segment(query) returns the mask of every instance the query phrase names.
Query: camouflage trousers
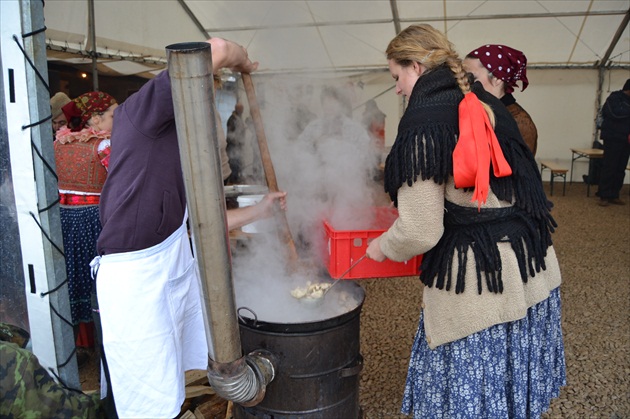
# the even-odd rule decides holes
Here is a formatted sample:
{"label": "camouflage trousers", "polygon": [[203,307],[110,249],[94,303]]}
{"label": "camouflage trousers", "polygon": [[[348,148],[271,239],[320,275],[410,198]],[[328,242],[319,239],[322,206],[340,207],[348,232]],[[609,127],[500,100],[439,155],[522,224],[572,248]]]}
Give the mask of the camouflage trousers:
{"label": "camouflage trousers", "polygon": [[12,343],[0,341],[0,418],[105,418],[98,393],[91,396],[74,390],[70,390],[55,382],[31,352]]}

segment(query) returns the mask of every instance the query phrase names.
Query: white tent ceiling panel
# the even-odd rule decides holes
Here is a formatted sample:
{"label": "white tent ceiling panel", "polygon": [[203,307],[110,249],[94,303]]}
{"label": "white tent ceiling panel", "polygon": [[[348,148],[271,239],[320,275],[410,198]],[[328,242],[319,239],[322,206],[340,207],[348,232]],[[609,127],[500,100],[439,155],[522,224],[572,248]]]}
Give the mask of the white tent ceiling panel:
{"label": "white tent ceiling panel", "polygon": [[[483,41],[471,48],[475,48],[486,43],[507,45],[524,52],[529,62],[546,63],[566,63],[575,40],[564,26],[556,21],[550,22],[532,21],[528,19],[508,19],[488,22],[488,31]],[[542,29],[551,26],[555,28],[554,32],[564,36],[549,37],[549,32]],[[515,31],[514,28],[525,26],[529,29],[524,32]],[[469,30],[474,33],[474,22],[468,22]]]}
{"label": "white tent ceiling panel", "polygon": [[[627,10],[630,5],[627,0],[598,0],[592,3],[591,10],[601,12],[601,11],[618,10]],[[567,2],[563,1],[557,1],[554,3],[560,3],[558,4],[563,5]],[[562,10],[564,6],[559,6],[560,10]],[[590,3],[587,1],[583,1],[583,3]]]}
{"label": "white tent ceiling panel", "polygon": [[[249,26],[244,23],[244,10],[251,10],[249,5],[242,5],[238,8],[231,7],[225,1],[186,1],[187,5],[200,22],[204,22],[206,29],[223,27],[234,28]],[[245,15],[250,16],[249,12]]]}
{"label": "white tent ceiling panel", "polygon": [[583,11],[588,5],[589,1],[542,1],[520,0],[510,0],[506,1],[477,1],[478,7],[475,8],[473,15],[510,15],[542,13],[547,13],[555,11]]}
{"label": "white tent ceiling panel", "polygon": [[[203,40],[198,30],[190,23],[190,19],[176,1],[95,1],[95,12],[96,20],[95,24],[97,36],[101,36],[109,40],[109,45],[98,45],[116,50],[119,45],[123,45],[122,51],[135,48],[134,52],[144,55],[154,55],[165,56],[164,47],[172,43],[199,40]],[[120,41],[116,43],[111,41]]]}
{"label": "white tent ceiling panel", "polygon": [[[253,55],[252,51],[261,48],[261,42],[260,38],[263,33],[259,31],[247,30],[242,31],[228,32],[213,32],[211,36],[224,38],[229,39],[237,43],[246,47],[249,51],[249,55],[252,59],[257,60],[258,58]],[[282,48],[276,48],[279,50]],[[267,57],[264,58],[267,60]]]}
{"label": "white tent ceiling panel", "polygon": [[[47,37],[55,36],[54,40],[61,41],[69,41],[68,36],[73,38],[71,42],[75,42],[78,36],[83,44],[87,36],[88,28],[88,13],[87,2],[79,1],[57,0],[48,0],[45,4],[45,23],[47,27]],[[55,38],[63,33],[63,37]]]}
{"label": "white tent ceiling panel", "polygon": [[[623,16],[595,16],[589,18],[585,24],[581,37],[584,44],[590,46],[598,54],[597,59],[602,58],[608,48],[617,29],[622,24]],[[630,29],[627,25],[610,56],[611,60],[618,63],[630,63]],[[602,34],[602,28],[613,28],[614,30],[608,31],[606,35]],[[626,4],[630,5],[630,1]]]}
{"label": "white tent ceiling panel", "polygon": [[387,64],[384,53],[389,39],[380,36],[381,33],[386,32],[390,29],[390,25],[384,24],[366,24],[364,25],[340,26],[323,27],[320,29],[322,41],[324,45],[331,46],[328,51],[336,68],[368,67],[378,63],[383,67]]}
{"label": "white tent ceiling panel", "polygon": [[[506,1],[484,0],[376,0],[366,1],[348,0],[216,1],[95,0],[95,29],[97,37],[97,52],[111,58],[138,60],[138,56],[165,63],[165,46],[179,42],[205,40],[206,34],[228,38],[247,46],[252,58],[261,61],[261,72],[278,73],[347,69],[385,68],[384,50],[396,31],[397,24],[404,28],[413,23],[427,22],[446,33],[462,55],[485,43],[502,43],[524,51],[531,66],[593,66],[605,57],[629,8],[629,0],[512,0]],[[87,0],[48,0],[44,10],[50,49],[61,49],[69,45],[85,55],[89,48]],[[614,66],[630,66],[630,31],[626,25],[610,57]]]}
{"label": "white tent ceiling panel", "polygon": [[389,0],[378,0],[376,1],[362,1],[360,7],[352,1],[345,1],[341,2],[331,1],[313,1],[308,3],[316,22],[349,22],[372,21],[381,20],[391,18],[391,8]]}
{"label": "white tent ceiling panel", "polygon": [[[211,17],[209,22],[200,20],[205,28],[214,28],[219,29],[232,27],[237,28],[257,27],[261,26],[268,27],[279,27],[286,26],[289,22],[293,25],[298,26],[313,23],[313,18],[304,2],[284,1],[235,1],[239,4],[233,6],[228,4],[222,11],[224,13],[229,13],[230,20],[226,21],[222,20],[221,13],[217,13],[217,17]],[[205,9],[208,5],[204,2],[197,2],[198,6]],[[220,2],[211,2],[219,4],[210,5],[210,10],[219,6]]]}
{"label": "white tent ceiling panel", "polygon": [[[272,30],[263,30],[257,31],[256,36],[251,39],[248,49],[252,59],[261,61],[260,70],[268,70],[272,69],[281,70],[285,69],[326,68],[330,66],[330,59],[318,35],[316,28],[310,27],[306,28],[284,28]],[[239,43],[238,33],[215,34],[232,39]],[[259,51],[265,51],[264,55]]]}
{"label": "white tent ceiling panel", "polygon": [[186,3],[197,18],[209,32],[222,30],[226,28],[239,29],[258,27],[282,27],[306,25],[355,22],[391,19],[391,9],[388,1],[376,0],[367,2],[347,1],[234,1],[229,2],[213,1],[187,1]]}
{"label": "white tent ceiling panel", "polygon": [[[475,49],[486,44],[504,44],[524,52],[531,64],[533,53],[531,52],[536,51],[536,60],[553,62],[558,60],[560,55],[571,48],[571,40],[566,38],[551,40],[545,37],[545,33],[533,28],[525,34],[517,34],[509,28],[518,21],[517,20],[497,21],[487,22],[487,31],[480,33],[476,27],[478,22],[470,21],[463,21],[449,32],[449,40],[458,39],[455,45],[460,55],[464,56]],[[518,22],[520,24],[531,22]]]}
{"label": "white tent ceiling panel", "polygon": [[[397,1],[396,3],[399,14],[402,19],[441,19],[444,15],[444,6],[442,1]],[[473,4],[478,3],[477,1],[453,1],[453,6],[458,10],[468,10]],[[448,2],[446,7],[449,14],[454,13],[450,11],[451,7],[451,2]],[[443,31],[442,25],[436,25],[434,25]],[[400,25],[404,28],[406,24]],[[458,3],[463,3],[460,5],[456,4]]]}

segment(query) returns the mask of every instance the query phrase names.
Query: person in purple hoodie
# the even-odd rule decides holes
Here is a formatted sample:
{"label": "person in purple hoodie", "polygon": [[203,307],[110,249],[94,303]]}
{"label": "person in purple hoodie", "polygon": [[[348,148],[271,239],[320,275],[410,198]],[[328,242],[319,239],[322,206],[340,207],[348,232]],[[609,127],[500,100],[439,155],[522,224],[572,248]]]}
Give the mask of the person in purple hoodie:
{"label": "person in purple hoodie", "polygon": [[[199,287],[198,272],[191,250],[186,224],[186,198],[178,145],[169,73],[165,70],[127,99],[115,112],[108,180],[103,187],[100,204],[102,231],[97,244],[98,255],[91,264],[96,277],[96,292],[100,313],[104,359],[103,367],[111,416],[113,408],[119,417],[177,417],[185,397],[185,370],[206,368],[208,358]],[[258,63],[250,60],[245,48],[225,39],[211,38],[210,42],[214,72],[224,68],[249,73],[257,69]],[[286,209],[285,192],[269,193],[258,205],[227,211],[227,220],[229,229],[237,228],[258,219],[272,216],[278,200],[282,209]]]}

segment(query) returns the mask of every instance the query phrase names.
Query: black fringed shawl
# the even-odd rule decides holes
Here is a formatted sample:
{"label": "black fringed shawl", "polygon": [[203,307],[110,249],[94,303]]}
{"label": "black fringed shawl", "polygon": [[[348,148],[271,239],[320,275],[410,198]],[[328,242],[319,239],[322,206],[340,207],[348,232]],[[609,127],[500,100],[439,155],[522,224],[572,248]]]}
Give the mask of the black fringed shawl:
{"label": "black fringed shawl", "polygon": [[446,182],[448,176],[452,176],[452,154],[459,130],[458,125],[458,107],[463,95],[452,72],[446,67],[440,67],[419,78],[413,89],[408,106],[398,126],[398,135],[386,160],[384,182],[385,190],[390,196],[395,205],[397,205],[397,191],[406,182],[410,187],[420,176],[422,180],[433,178],[436,183],[441,184]]}
{"label": "black fringed shawl", "polygon": [[[450,290],[454,274],[456,293],[464,292],[468,249],[472,249],[477,269],[477,292],[481,294],[484,282],[489,292],[503,292],[501,259],[497,244],[501,242],[509,242],[517,258],[521,277],[524,282],[546,268],[544,261],[556,224],[550,213],[552,205],[546,198],[537,165],[531,152],[522,139],[515,121],[500,100],[485,91],[480,83],[474,83],[472,90],[481,100],[492,107],[496,120],[495,132],[504,155],[514,172],[508,177],[496,178],[490,168],[490,189],[500,199],[515,204],[507,208],[461,207],[445,201],[444,233],[438,244],[424,255],[420,278],[425,285]],[[463,96],[449,68],[442,67],[422,76],[415,85],[406,111],[399,125],[398,136],[386,161],[385,172],[385,189],[397,206],[397,190],[406,182],[410,187],[420,176],[422,180],[432,179],[441,185],[453,174],[452,157],[458,134],[458,106]],[[455,256],[458,272],[451,272]]]}

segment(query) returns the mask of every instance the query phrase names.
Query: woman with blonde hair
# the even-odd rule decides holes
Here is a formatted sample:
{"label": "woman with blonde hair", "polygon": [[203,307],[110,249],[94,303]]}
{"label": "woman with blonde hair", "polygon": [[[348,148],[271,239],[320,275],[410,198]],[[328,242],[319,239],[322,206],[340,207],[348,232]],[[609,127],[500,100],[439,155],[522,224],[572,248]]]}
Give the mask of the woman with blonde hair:
{"label": "woman with blonde hair", "polygon": [[454,47],[443,34],[429,25],[413,25],[404,30],[391,41],[386,51],[390,72],[396,83],[396,93],[408,97],[408,106],[399,124],[397,137],[387,158],[385,169],[385,189],[397,207],[399,216],[390,229],[370,243],[367,252],[370,259],[403,261],[424,253],[420,276],[424,289],[419,325],[411,353],[401,412],[419,418],[510,418],[540,417],[566,380],[564,353],[560,317],[560,271],[551,240],[555,225],[534,158],[523,141],[512,141],[520,135],[515,122],[505,107],[478,83],[470,86]]}

